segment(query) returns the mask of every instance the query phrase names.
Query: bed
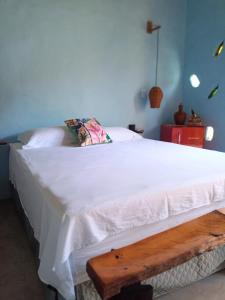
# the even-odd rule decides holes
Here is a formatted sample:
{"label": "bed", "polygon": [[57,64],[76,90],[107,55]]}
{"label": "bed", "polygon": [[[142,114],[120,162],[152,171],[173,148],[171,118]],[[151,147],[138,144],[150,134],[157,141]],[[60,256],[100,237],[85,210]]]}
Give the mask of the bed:
{"label": "bed", "polygon": [[[17,191],[24,210],[34,231],[34,234],[40,245],[39,255],[40,263],[38,272],[41,280],[54,287],[67,299],[74,299],[75,295],[74,286],[78,286],[78,295],[87,293],[88,289],[94,293],[85,271],[86,261],[90,258],[114,248],[121,247],[190,220],[219,208],[225,207],[225,153],[200,149],[141,138],[107,144],[84,147],[75,147],[68,145],[24,149],[20,143],[11,144],[10,159],[10,179]],[[203,275],[207,275],[221,268],[221,264],[225,257],[225,249],[221,248],[211,256],[214,262]],[[190,281],[204,277],[197,270],[197,275],[191,277]],[[97,295],[91,296],[86,295],[85,299],[97,299]],[[195,260],[192,264],[197,265]]]}

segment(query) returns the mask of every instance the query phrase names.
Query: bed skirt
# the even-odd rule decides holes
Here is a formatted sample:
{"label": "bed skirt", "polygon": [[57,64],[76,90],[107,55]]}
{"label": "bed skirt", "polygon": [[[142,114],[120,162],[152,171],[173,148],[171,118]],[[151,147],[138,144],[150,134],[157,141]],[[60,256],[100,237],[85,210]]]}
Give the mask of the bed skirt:
{"label": "bed skirt", "polygon": [[[174,289],[186,286],[192,283],[205,278],[216,272],[221,270],[225,268],[225,245],[210,252],[205,253],[197,257],[195,257],[189,261],[177,267],[144,281],[143,280],[143,284],[149,284],[153,286],[154,290],[154,296],[155,298],[164,294],[165,294]],[[22,220],[32,247],[34,253],[38,264],[38,255],[39,245],[34,237],[32,228],[22,208],[17,191],[12,187],[12,193],[17,209]],[[75,287],[76,295],[76,300],[101,300],[91,281],[87,281]],[[49,289],[49,293],[54,293],[55,289]],[[62,296],[58,294],[58,299],[63,300]],[[46,297],[47,300],[50,297]]]}
{"label": "bed skirt", "polygon": [[[216,272],[225,268],[225,247],[224,245],[210,252],[205,253],[197,257],[195,257],[189,261],[177,267],[144,281],[143,280],[143,284],[149,284],[153,286],[154,298],[158,297],[169,292],[169,291],[189,285],[192,283],[205,278],[211,275]],[[101,300],[96,291],[91,281],[88,281],[77,286],[77,300]]]}

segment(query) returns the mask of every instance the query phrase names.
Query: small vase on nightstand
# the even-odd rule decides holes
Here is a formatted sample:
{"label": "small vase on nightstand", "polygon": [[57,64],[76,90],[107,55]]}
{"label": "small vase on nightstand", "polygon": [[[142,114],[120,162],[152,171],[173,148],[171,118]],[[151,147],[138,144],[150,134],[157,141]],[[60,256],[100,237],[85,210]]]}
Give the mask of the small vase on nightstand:
{"label": "small vase on nightstand", "polygon": [[187,115],[183,110],[183,106],[181,103],[178,107],[178,111],[174,113],[174,120],[176,125],[184,125],[186,120]]}

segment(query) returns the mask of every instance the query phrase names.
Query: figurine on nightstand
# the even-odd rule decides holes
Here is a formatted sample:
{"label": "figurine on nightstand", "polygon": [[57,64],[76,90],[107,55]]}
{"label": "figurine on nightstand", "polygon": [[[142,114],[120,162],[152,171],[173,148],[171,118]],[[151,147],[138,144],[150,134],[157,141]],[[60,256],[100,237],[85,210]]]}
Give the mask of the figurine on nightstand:
{"label": "figurine on nightstand", "polygon": [[191,116],[188,117],[188,125],[195,126],[199,126],[203,125],[202,121],[200,117],[201,116],[199,116],[195,113],[193,109],[191,110],[191,114],[192,112]]}
{"label": "figurine on nightstand", "polygon": [[178,111],[174,113],[174,120],[176,125],[184,125],[186,120],[187,115],[183,110],[183,105],[181,104],[179,104],[178,109]]}

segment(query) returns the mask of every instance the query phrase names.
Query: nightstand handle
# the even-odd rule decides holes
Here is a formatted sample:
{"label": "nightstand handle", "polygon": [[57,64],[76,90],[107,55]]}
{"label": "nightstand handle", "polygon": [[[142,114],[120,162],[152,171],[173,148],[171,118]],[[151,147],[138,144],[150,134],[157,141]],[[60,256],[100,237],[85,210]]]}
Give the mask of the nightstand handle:
{"label": "nightstand handle", "polygon": [[182,143],[181,142],[181,134],[182,133],[178,132],[178,144]]}
{"label": "nightstand handle", "polygon": [[199,140],[201,138],[197,137],[188,137],[188,140]]}

